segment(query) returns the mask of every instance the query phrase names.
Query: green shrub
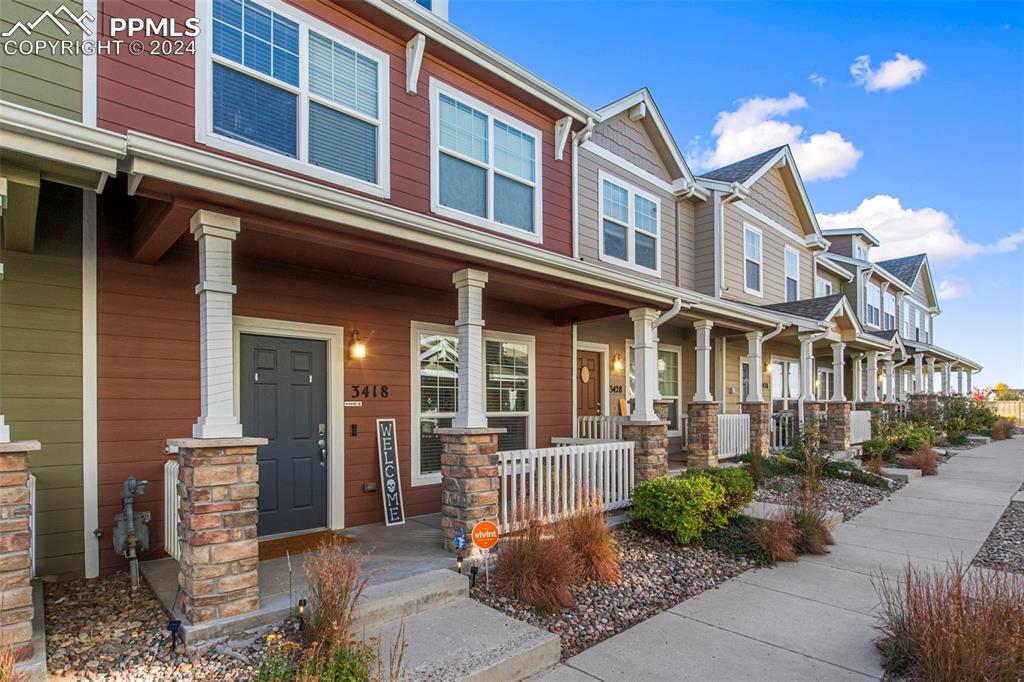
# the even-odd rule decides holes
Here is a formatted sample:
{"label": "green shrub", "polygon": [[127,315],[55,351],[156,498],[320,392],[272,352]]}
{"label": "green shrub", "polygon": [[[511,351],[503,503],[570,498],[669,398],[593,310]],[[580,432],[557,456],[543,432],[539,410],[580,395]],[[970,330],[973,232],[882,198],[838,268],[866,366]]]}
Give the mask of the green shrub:
{"label": "green shrub", "polygon": [[887,458],[890,454],[889,444],[885,440],[878,438],[863,441],[862,445],[863,457],[866,460],[878,457]]}
{"label": "green shrub", "polygon": [[708,534],[702,539],[701,544],[705,549],[717,551],[728,556],[752,559],[757,566],[772,566],[775,562],[772,555],[755,541],[751,529],[755,521],[749,517],[741,515],[734,518],[725,526]]}
{"label": "green shrub", "polygon": [[729,518],[725,510],[726,494],[725,488],[719,481],[707,476],[690,476],[671,478],[663,477],[650,479],[636,483],[633,494],[633,510],[636,516],[653,531],[671,536],[677,543],[686,544],[700,538],[708,532],[724,525]]}
{"label": "green shrub", "polygon": [[[801,460],[795,460],[782,454],[777,455],[760,456],[761,460],[760,464],[763,478],[779,476],[799,475],[803,473],[803,464]],[[745,465],[749,472],[754,476],[754,453],[749,453],[735,457],[734,461]]]}
{"label": "green shrub", "polygon": [[709,477],[721,483],[725,490],[725,512],[731,517],[736,515],[753,500],[754,485],[751,474],[741,467],[705,467],[689,469],[678,476],[682,478],[687,478],[704,476]]}

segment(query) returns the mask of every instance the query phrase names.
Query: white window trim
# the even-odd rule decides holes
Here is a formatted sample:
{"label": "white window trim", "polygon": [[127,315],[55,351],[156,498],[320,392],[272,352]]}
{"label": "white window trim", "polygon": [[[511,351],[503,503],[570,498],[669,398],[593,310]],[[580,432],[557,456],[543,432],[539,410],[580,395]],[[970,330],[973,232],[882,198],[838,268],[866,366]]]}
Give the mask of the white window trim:
{"label": "white window trim", "polygon": [[[768,358],[767,364],[772,368],[769,372],[769,384],[767,400],[774,409],[774,400],[780,400],[787,404],[783,409],[788,410],[796,408],[800,401],[800,395],[802,391],[802,381],[799,375],[800,359],[791,357],[771,355]],[[773,367],[776,362],[792,364],[798,366],[798,377],[797,396],[784,397],[776,399],[773,391],[774,374]],[[784,372],[782,376],[783,386],[785,386],[789,375]]]}
{"label": "white window trim", "polygon": [[881,322],[883,330],[888,328],[885,325],[885,319],[887,314],[886,309],[886,300],[892,300],[892,312],[893,324],[892,329],[898,329],[897,318],[898,303],[895,294],[891,294],[886,292],[882,294],[882,301]]}
{"label": "white window trim", "polygon": [[[626,354],[625,375],[625,393],[627,401],[634,398],[633,390],[629,383],[629,368],[635,360],[634,345],[633,339],[626,339],[624,345]],[[677,375],[676,380],[678,388],[681,392],[683,387],[682,378],[682,346],[658,343],[657,352],[666,351],[676,354]],[[667,436],[672,437],[681,437],[683,424],[683,397],[682,393],[674,396],[668,396],[668,398],[676,400],[676,422],[681,428],[667,431]]]}
{"label": "white window trim", "polygon": [[[741,273],[743,288],[746,293],[760,297],[764,297],[764,238],[763,231],[759,228],[749,223],[743,222],[743,264]],[[752,289],[747,286],[746,267],[747,259],[759,263],[759,276],[758,289]],[[760,246],[758,259],[756,261],[747,257],[747,239],[748,231],[755,232],[760,238],[759,242]]]}
{"label": "white window trim", "polygon": [[[430,111],[430,193],[431,211],[437,215],[494,231],[523,240],[538,243],[543,242],[543,189],[542,185],[543,135],[541,131],[502,111],[431,76],[429,83]],[[532,185],[534,190],[534,232],[445,206],[440,203],[439,172],[440,136],[440,97],[441,93],[488,116],[487,209],[489,214],[493,215],[493,173],[509,176],[522,184]],[[495,170],[493,126],[495,119],[533,137],[535,142],[534,157],[534,169],[535,181],[531,181]],[[459,153],[446,151],[450,155],[460,159]],[[473,164],[479,166],[486,165],[472,159]]]}
{"label": "white window trim", "polygon": [[[443,334],[457,337],[458,333],[455,326],[412,321],[410,328],[410,486],[436,485],[442,482],[441,472],[423,475],[420,471],[420,437],[418,425],[422,415],[420,410],[419,335],[425,333]],[[536,343],[535,336],[495,331],[484,331],[484,341],[508,341],[527,344],[528,350],[529,366],[528,381],[527,448],[534,449],[536,441]],[[486,416],[523,416],[520,412],[487,412]],[[486,391],[486,370],[482,374],[483,387]],[[481,360],[486,364],[486,356]]]}
{"label": "white window trim", "polygon": [[[800,252],[788,245],[784,247],[784,284],[785,288],[784,295],[788,297],[788,279],[795,279],[796,285],[796,298],[792,300],[801,300],[801,294],[800,288],[801,273]],[[790,253],[796,256],[796,269],[795,278],[790,276],[788,272],[788,265],[787,258]],[[786,297],[786,302],[790,300]]]}
{"label": "white window trim", "polygon": [[[660,276],[661,272],[662,239],[663,225],[662,227],[663,209],[660,198],[635,186],[628,182],[603,170],[599,170],[598,181],[598,227],[599,259],[604,262],[631,269],[640,272]],[[604,184],[605,180],[627,190],[628,225],[626,225],[627,261],[605,253],[603,236],[604,206]],[[641,230],[643,234],[654,237],[656,244],[656,267],[652,269],[635,263],[635,236],[637,231],[634,196],[639,196],[655,204],[657,212],[657,234],[653,235]],[[621,225],[620,221],[612,220]]]}
{"label": "white window trim", "polygon": [[[744,393],[743,386],[743,366],[750,366],[750,357],[746,355],[740,356],[737,370],[739,400],[740,403],[746,403],[748,396]],[[754,379],[755,375],[751,369],[751,379]]]}
{"label": "white window trim", "polygon": [[[815,382],[815,395],[817,401],[830,401],[834,391],[835,383],[834,368],[816,367]],[[822,398],[820,382],[823,374],[830,377],[831,386],[827,386],[823,397]]]}
{"label": "white window trim", "polygon": [[[299,86],[295,87],[237,63],[213,54],[213,2],[206,0],[197,3],[197,10],[203,29],[197,37],[197,49],[195,57],[195,120],[196,142],[217,149],[299,173],[305,176],[382,198],[390,198],[390,59],[388,54],[280,0],[255,0],[257,4],[297,23],[299,28]],[[308,81],[309,46],[308,33],[310,29],[371,59],[378,63],[378,114],[377,183],[370,183],[308,162],[308,113],[310,100],[340,111],[339,105],[310,94]],[[218,134],[213,131],[212,71],[214,62],[298,95],[296,131],[298,159]],[[370,122],[368,117],[346,109],[345,113]]]}
{"label": "white window trim", "polygon": [[[864,325],[877,329],[881,328],[882,314],[882,301],[881,286],[869,281],[865,283],[864,294]],[[878,312],[878,318],[877,322],[872,321],[870,312],[871,308],[875,308]],[[872,297],[873,293],[872,286],[877,292],[875,299],[876,306],[872,306]]]}
{"label": "white window trim", "polygon": [[828,296],[832,295],[834,290],[833,287],[832,282],[825,278],[816,275],[815,280],[815,296],[818,297],[819,284],[822,285],[820,289],[827,289],[827,293],[822,293],[821,296]]}

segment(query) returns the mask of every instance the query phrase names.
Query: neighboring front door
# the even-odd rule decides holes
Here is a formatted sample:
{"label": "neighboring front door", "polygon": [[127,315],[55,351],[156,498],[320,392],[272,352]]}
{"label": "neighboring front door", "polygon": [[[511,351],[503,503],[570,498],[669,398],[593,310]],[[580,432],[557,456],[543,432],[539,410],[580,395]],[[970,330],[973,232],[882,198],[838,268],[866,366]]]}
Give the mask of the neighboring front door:
{"label": "neighboring front door", "polygon": [[327,435],[326,342],[294,338],[241,334],[240,403],[244,435],[269,439],[268,444],[259,448],[259,510],[258,535],[263,536],[327,527]]}
{"label": "neighboring front door", "polygon": [[577,416],[589,416],[602,414],[602,401],[601,354],[593,351],[577,351]]}

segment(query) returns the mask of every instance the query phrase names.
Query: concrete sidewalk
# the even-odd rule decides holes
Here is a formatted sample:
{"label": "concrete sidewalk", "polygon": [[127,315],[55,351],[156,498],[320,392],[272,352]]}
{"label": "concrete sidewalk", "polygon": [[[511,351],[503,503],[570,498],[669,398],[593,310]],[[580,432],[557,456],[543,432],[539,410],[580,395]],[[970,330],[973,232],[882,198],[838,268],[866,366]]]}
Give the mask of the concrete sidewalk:
{"label": "concrete sidewalk", "polygon": [[941,467],[939,475],[916,480],[878,506],[865,511],[834,531],[836,544],[827,556],[805,556],[797,563],[751,571],[613,637],[572,658],[540,678],[545,681],[624,680],[860,680],[881,678],[883,673],[874,644],[878,601],[871,576],[895,579],[908,561],[919,567],[941,567],[956,557],[968,564],[1024,481],[1024,437],[963,452]]}

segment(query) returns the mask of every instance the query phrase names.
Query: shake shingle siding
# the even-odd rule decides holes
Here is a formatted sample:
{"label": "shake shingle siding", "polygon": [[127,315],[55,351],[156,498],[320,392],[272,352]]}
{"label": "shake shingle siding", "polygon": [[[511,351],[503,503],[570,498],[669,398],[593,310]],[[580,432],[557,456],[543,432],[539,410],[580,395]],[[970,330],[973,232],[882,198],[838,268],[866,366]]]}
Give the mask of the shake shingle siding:
{"label": "shake shingle siding", "polygon": [[661,160],[649,136],[641,123],[629,120],[628,115],[623,114],[598,125],[593,134],[593,141],[600,146],[616,154],[625,160],[666,181],[671,181],[671,175]]}
{"label": "shake shingle siding", "polygon": [[792,231],[802,238],[804,233],[798,216],[791,201],[783,179],[778,170],[772,169],[763,175],[751,188],[750,193],[745,201],[751,207]]}

